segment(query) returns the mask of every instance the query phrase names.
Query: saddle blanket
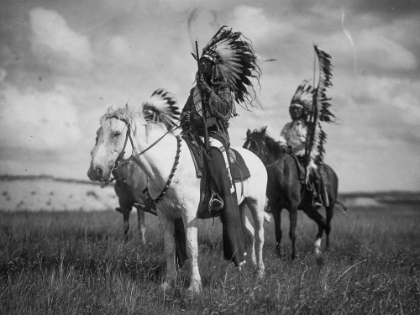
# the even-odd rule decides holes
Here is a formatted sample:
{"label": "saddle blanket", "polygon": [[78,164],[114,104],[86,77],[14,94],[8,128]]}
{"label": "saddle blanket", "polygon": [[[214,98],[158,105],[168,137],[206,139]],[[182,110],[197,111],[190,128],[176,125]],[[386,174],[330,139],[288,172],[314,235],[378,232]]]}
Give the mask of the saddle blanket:
{"label": "saddle blanket", "polygon": [[[231,175],[234,182],[240,182],[250,177],[250,173],[248,167],[247,167],[243,158],[237,150],[230,148],[228,154],[231,167]],[[201,153],[202,148],[199,148],[194,144],[187,138],[184,138],[191,152],[196,170],[196,174],[198,178],[201,178],[203,174],[204,161],[202,151]]]}

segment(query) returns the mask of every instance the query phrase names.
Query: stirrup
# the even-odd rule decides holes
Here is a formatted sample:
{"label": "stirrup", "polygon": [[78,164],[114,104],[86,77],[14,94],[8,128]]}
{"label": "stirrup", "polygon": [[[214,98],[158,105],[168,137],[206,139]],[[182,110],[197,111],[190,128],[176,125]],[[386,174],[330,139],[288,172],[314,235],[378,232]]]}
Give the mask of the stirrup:
{"label": "stirrup", "polygon": [[323,206],[322,203],[315,201],[314,200],[313,205],[315,208],[316,209],[318,209],[322,207]]}
{"label": "stirrup", "polygon": [[216,194],[212,189],[211,193],[212,193],[211,197],[209,201],[209,210],[212,216],[214,216],[218,215],[223,208],[224,206],[224,202],[217,192]]}
{"label": "stirrup", "polygon": [[315,197],[314,196],[312,203],[313,207],[316,209],[322,208],[323,204],[322,200],[319,195]]}

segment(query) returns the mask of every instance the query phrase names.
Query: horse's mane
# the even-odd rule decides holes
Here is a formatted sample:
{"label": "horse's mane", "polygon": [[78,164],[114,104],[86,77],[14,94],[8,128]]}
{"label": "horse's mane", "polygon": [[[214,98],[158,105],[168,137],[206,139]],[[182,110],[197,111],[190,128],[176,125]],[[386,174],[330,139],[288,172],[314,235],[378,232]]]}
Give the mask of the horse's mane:
{"label": "horse's mane", "polygon": [[123,108],[114,109],[112,106],[108,108],[106,113],[101,117],[100,122],[102,126],[105,119],[112,118],[116,118],[124,121],[129,124],[134,133],[136,130],[136,126],[135,121],[139,121],[141,125],[146,126],[146,133],[147,135],[152,128],[156,127],[162,129],[166,128],[164,125],[152,120],[146,120],[142,111],[142,107],[136,108],[127,104]]}
{"label": "horse's mane", "polygon": [[272,154],[276,159],[281,157],[286,151],[279,141],[274,140],[273,138],[268,135],[267,131],[267,127],[263,127],[260,131],[254,130],[252,134],[253,139],[257,144],[260,147],[269,152],[266,153]]}

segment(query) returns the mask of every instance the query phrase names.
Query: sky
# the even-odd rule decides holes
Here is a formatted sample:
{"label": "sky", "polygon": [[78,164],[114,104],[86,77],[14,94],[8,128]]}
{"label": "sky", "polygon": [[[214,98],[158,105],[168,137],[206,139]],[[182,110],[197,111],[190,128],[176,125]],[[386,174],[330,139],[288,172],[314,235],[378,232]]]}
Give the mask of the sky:
{"label": "sky", "polygon": [[[163,0],[159,1],[109,0],[72,1],[60,0],[0,0],[0,174],[19,175],[49,175],[66,178],[85,179],[100,118],[110,106],[117,108],[127,104],[140,105],[158,88],[164,88],[173,94],[182,109],[193,85],[197,64],[191,54],[195,40],[203,47],[220,26],[225,25],[250,39],[259,58],[262,75],[257,92],[257,106],[248,111],[237,106],[239,116],[231,119],[230,132],[232,146],[243,146],[247,130],[265,128],[273,138],[278,139],[281,129],[290,119],[288,108],[297,86],[305,79],[314,81],[314,44],[332,56],[333,71],[332,86],[327,92],[337,119],[335,123],[322,125],[327,134],[325,162],[334,168],[339,177],[341,192],[400,190],[420,191],[420,0],[279,0],[241,1]],[[187,20],[193,11],[197,19],[188,30]],[[272,62],[263,62],[267,59],[277,59]]]}

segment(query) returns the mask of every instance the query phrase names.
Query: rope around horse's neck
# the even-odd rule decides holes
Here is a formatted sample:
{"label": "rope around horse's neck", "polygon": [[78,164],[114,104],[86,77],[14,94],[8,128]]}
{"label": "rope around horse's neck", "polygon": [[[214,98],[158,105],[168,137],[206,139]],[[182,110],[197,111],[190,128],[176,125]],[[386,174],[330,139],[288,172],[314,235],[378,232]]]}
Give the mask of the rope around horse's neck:
{"label": "rope around horse's neck", "polygon": [[[171,128],[155,141],[148,147],[144,150],[137,154],[131,156],[128,160],[133,159],[137,157],[138,157],[146,152],[153,147],[159,142],[169,133],[178,128],[180,127],[174,128],[173,127]],[[132,139],[130,133],[130,139]]]}
{"label": "rope around horse's neck", "polygon": [[[166,135],[180,127],[175,125],[172,127],[160,137],[156,140],[150,145],[145,149],[139,153],[135,154],[132,154],[129,158],[125,160],[117,158],[118,165],[113,169],[115,169],[119,166],[127,163],[132,160],[133,160],[143,154],[149,150],[153,147],[165,137]],[[133,141],[131,135],[131,133],[128,133],[128,137],[130,138],[130,141],[132,144],[133,147]],[[120,163],[119,160],[122,160]],[[124,151],[125,150],[121,151],[124,152]]]}
{"label": "rope around horse's neck", "polygon": [[149,191],[147,191],[147,198],[148,198],[155,204],[163,198],[166,193],[166,192],[170,185],[173,178],[179,162],[181,147],[181,138],[178,134],[178,136],[176,136],[177,142],[177,150],[174,163],[169,177],[163,189],[159,195],[154,199],[151,198]]}
{"label": "rope around horse's neck", "polygon": [[266,166],[266,170],[267,169],[277,164],[281,159],[280,157],[279,159],[278,159]]}
{"label": "rope around horse's neck", "polygon": [[[126,137],[124,143],[123,148],[122,150],[113,164],[111,168],[111,170],[110,174],[112,174],[118,167],[127,163],[133,160],[137,157],[141,155],[150,149],[154,146],[166,136],[167,134],[181,127],[176,124],[175,124],[166,132],[143,151],[137,154],[133,155],[134,149],[133,138],[132,140],[131,133],[131,127],[129,123],[124,119],[122,119],[116,116],[112,116],[108,118],[115,118],[120,120],[127,124],[127,128]],[[127,143],[129,137],[133,150],[132,154],[128,159],[124,160],[123,161],[123,157],[125,153],[125,150]],[[104,181],[102,187],[104,187],[114,180],[115,179],[111,178]]]}

